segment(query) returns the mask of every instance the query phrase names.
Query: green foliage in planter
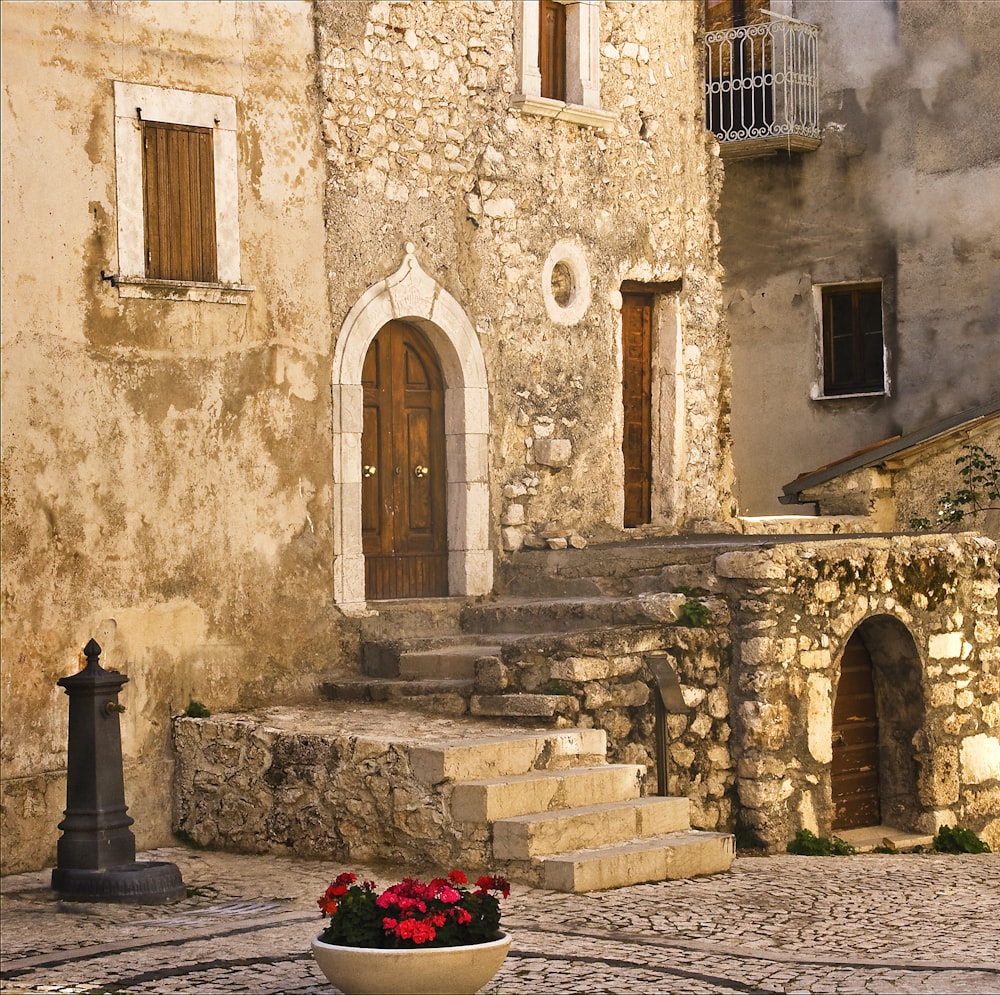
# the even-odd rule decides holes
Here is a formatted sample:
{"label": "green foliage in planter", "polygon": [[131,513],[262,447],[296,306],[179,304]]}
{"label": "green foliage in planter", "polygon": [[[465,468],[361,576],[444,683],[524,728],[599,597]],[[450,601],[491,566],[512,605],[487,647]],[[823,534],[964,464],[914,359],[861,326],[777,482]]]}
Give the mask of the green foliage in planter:
{"label": "green foliage in planter", "polygon": [[807,829],[802,829],[796,832],[795,838],[787,844],[786,849],[788,853],[811,856],[843,856],[852,855],[857,852],[854,846],[837,836],[827,837],[819,837]]}
{"label": "green foliage in planter", "polygon": [[210,717],[211,713],[208,707],[198,700],[191,699],[184,713],[186,717],[197,718],[205,718]]}
{"label": "green foliage in planter", "polygon": [[963,853],[976,854],[992,852],[990,846],[971,830],[959,827],[951,827],[943,824],[933,839],[933,849],[939,852],[957,854]]}
{"label": "green foliage in planter", "polygon": [[428,883],[409,877],[379,894],[373,881],[357,882],[357,876],[351,872],[341,873],[318,900],[319,908],[331,919],[320,937],[323,942],[341,946],[393,949],[471,945],[497,939],[500,926],[499,897],[509,897],[510,884],[503,876],[483,875],[477,879],[474,891],[469,889],[465,873],[455,869],[445,878],[436,878]]}

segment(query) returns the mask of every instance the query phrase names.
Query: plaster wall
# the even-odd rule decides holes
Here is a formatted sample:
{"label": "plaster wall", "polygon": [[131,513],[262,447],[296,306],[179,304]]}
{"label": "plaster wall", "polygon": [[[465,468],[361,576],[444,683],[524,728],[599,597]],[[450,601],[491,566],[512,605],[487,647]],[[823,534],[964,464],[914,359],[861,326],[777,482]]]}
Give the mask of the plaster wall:
{"label": "plaster wall", "polygon": [[[122,694],[126,795],[140,847],[170,841],[171,719],[194,697],[221,708],[293,693],[301,672],[316,671],[340,643],[330,606],[329,510],[331,481],[327,377],[331,318],[324,288],[323,163],[316,109],[311,10],[299,3],[17,3],[3,11],[3,675],[2,680],[3,870],[14,871],[53,862],[64,797],[68,701],[54,681],[78,670],[80,649],[93,635],[104,648],[102,664],[130,676]],[[119,273],[113,84],[114,80],[235,97],[242,284],[254,287],[246,305],[126,297],[101,275]]]}
{"label": "plaster wall", "polygon": [[[989,1],[947,5],[873,1],[831,4],[798,1],[784,6],[792,16],[819,25],[821,146],[816,151],[728,162],[719,217],[726,282],[725,303],[733,345],[733,440],[740,512],[756,514],[788,513],[776,500],[783,484],[808,471],[903,431],[912,431],[988,399],[995,391],[1000,319],[1000,164],[1000,124],[993,92],[1000,65],[994,39],[1000,27],[1000,9]],[[817,284],[882,280],[888,383],[887,394],[853,398],[823,398]]]}

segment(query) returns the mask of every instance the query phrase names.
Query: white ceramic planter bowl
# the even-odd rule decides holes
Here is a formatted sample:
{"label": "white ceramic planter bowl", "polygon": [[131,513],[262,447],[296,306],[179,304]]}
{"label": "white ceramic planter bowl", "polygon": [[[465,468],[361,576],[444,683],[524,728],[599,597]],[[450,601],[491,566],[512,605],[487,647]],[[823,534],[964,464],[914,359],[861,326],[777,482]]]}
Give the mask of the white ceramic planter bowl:
{"label": "white ceramic planter bowl", "polygon": [[508,953],[511,943],[510,934],[502,933],[499,939],[485,943],[453,947],[433,947],[425,949],[384,949],[351,947],[328,944],[316,937],[312,942],[312,955],[327,979],[346,995],[474,995],[494,977]]}

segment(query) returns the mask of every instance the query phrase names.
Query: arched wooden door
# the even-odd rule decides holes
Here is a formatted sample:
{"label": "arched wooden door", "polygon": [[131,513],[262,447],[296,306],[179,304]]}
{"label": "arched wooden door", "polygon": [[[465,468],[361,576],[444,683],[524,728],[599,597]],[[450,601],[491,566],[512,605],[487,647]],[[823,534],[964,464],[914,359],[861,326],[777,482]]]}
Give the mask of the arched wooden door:
{"label": "arched wooden door", "polygon": [[362,441],[362,531],[367,600],[443,596],[448,594],[448,569],[443,379],[436,354],[419,329],[395,320],[382,327],[369,348],[363,368],[364,415]]}
{"label": "arched wooden door", "polygon": [[833,830],[879,825],[882,821],[879,788],[879,751],[878,720],[871,657],[857,630],[846,644],[841,663],[841,672],[834,705],[833,727],[832,791],[834,810],[832,825]]}

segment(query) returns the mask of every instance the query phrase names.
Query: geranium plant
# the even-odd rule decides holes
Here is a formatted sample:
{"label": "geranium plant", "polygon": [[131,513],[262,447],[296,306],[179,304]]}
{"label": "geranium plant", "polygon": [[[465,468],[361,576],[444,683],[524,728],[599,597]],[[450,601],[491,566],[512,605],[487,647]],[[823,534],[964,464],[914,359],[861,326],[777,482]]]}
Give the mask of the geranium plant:
{"label": "geranium plant", "polygon": [[341,873],[318,900],[320,911],[331,919],[320,937],[323,942],[343,946],[381,948],[418,948],[468,945],[494,940],[498,937],[500,918],[500,897],[509,897],[510,884],[503,876],[485,875],[478,878],[473,891],[469,889],[466,874],[453,869],[445,878],[436,878],[427,883],[409,877],[379,893],[374,881],[364,880],[359,885],[357,876],[350,872]]}

